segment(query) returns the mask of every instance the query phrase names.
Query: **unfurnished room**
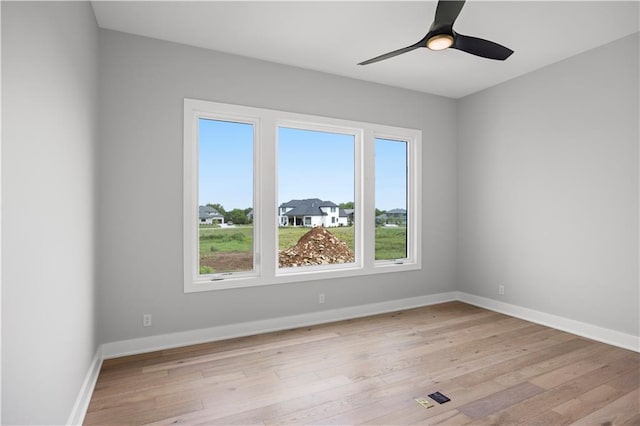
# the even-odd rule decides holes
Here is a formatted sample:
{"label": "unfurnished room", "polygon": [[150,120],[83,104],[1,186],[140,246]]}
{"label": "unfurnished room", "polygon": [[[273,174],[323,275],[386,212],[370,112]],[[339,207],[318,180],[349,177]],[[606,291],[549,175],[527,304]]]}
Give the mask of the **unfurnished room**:
{"label": "unfurnished room", "polygon": [[640,425],[640,1],[536,1],[0,1],[1,43],[0,239],[1,387],[0,419],[3,425],[281,424],[400,425]]}

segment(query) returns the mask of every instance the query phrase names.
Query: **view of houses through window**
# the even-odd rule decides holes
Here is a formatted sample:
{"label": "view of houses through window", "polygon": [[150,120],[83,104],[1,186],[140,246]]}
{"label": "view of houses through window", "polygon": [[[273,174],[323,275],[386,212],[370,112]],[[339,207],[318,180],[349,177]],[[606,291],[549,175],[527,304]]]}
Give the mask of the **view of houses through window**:
{"label": "view of houses through window", "polygon": [[253,216],[254,125],[246,123],[199,118],[198,124],[199,180],[199,271],[202,275],[229,272],[245,272],[254,270],[254,243]]}
{"label": "view of houses through window", "polygon": [[278,197],[279,201],[278,214],[278,267],[283,268],[317,265],[355,263],[354,227],[353,222],[355,183],[355,135],[299,128],[278,127]]}
{"label": "view of houses through window", "polygon": [[[278,266],[282,268],[355,262],[354,226],[355,216],[355,180],[354,135],[285,127],[279,127],[278,132]],[[199,240],[200,274],[210,274],[253,270],[254,237],[253,226],[253,124],[207,119],[199,119]],[[401,259],[407,257],[407,142],[377,138],[375,142],[376,150],[375,172],[376,210],[376,260],[388,260]]]}
{"label": "view of houses through window", "polygon": [[376,260],[392,260],[403,259],[407,257],[407,225],[408,221],[407,212],[407,189],[408,177],[407,142],[403,141],[375,138],[375,188],[376,210],[375,255]]}

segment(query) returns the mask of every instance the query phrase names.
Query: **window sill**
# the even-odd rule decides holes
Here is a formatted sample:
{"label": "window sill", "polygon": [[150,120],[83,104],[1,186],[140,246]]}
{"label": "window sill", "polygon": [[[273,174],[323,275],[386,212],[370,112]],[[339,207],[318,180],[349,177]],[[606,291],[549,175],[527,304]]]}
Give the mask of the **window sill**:
{"label": "window sill", "polygon": [[421,266],[417,263],[408,262],[400,264],[389,262],[381,262],[376,264],[373,269],[367,269],[360,267],[345,268],[319,271],[315,270],[284,272],[280,272],[275,276],[270,278],[257,276],[227,277],[220,279],[213,280],[209,279],[196,281],[190,284],[185,284],[184,293],[192,293],[208,291],[225,290],[250,287],[254,287],[292,283],[298,283],[307,281],[330,280],[390,273],[396,273],[421,270]]}

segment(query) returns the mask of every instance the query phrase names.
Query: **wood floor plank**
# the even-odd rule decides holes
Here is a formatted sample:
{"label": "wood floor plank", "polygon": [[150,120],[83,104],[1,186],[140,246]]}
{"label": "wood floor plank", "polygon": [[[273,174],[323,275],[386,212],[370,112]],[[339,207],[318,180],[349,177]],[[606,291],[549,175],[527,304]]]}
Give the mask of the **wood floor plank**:
{"label": "wood floor plank", "polygon": [[587,374],[582,375],[553,388],[525,400],[516,405],[512,406],[482,419],[478,424],[488,424],[517,423],[530,420],[549,410],[582,394],[593,388],[626,374],[630,374],[633,370],[638,368],[637,357],[632,356],[629,351],[611,348],[611,352],[606,355],[607,364],[602,367]]}
{"label": "wood floor plank", "polygon": [[517,426],[558,426],[567,424],[567,420],[562,416],[556,412],[552,411],[546,411],[537,416],[527,420],[523,422],[517,423]]}
{"label": "wood floor plank", "polygon": [[191,358],[187,361],[181,359],[179,360],[166,362],[143,368],[143,373],[152,372],[184,367],[190,365],[208,363],[214,361],[250,354],[255,354],[274,349],[280,349],[284,347],[297,345],[306,343],[338,337],[337,333],[324,333],[319,335],[298,338],[282,341],[271,342],[245,348],[231,350],[208,355],[203,355]]}
{"label": "wood floor plank", "polygon": [[277,391],[272,391],[267,387],[258,385],[244,390],[243,395],[236,395],[235,392],[213,398],[209,397],[203,400],[203,402],[206,408],[212,408],[216,410],[216,416],[221,417],[239,413],[259,407],[263,407],[295,398],[296,396],[313,394],[328,389],[352,383],[349,379],[343,376],[338,376],[328,379],[322,379],[317,381],[296,386],[278,387]]}
{"label": "wood floor plank", "polygon": [[640,388],[640,368],[633,370],[628,374],[623,375],[611,380],[607,384],[617,389],[626,393],[634,390]]}
{"label": "wood floor plank", "polygon": [[[591,343],[584,339],[575,338],[565,342],[552,344],[537,351],[531,351],[520,356],[506,359],[479,369],[472,371],[457,378],[457,382],[464,386],[472,386],[483,381],[492,380],[498,377],[529,366],[540,363],[558,356],[570,353],[577,350],[590,347]],[[494,361],[493,357],[490,361]]]}
{"label": "wood floor plank", "polygon": [[[457,380],[461,375],[480,370],[490,369],[494,362],[498,362],[505,359],[518,358],[530,352],[535,352],[539,349],[558,344],[555,341],[548,339],[541,333],[536,333],[527,337],[528,341],[524,341],[514,347],[506,347],[503,345],[496,345],[491,351],[491,356],[487,356],[486,353],[474,353],[451,362],[441,363],[431,363],[423,364],[385,375],[383,379],[388,383],[409,378],[414,382],[419,384],[422,382],[445,383],[452,380],[456,383],[461,383]],[[465,387],[473,387],[473,382],[472,384]]]}
{"label": "wood floor plank", "polygon": [[550,389],[575,378],[583,375],[602,367],[604,364],[595,360],[582,360],[575,363],[556,369],[545,374],[540,375],[530,380],[529,382],[545,389]]}
{"label": "wood floor plank", "polygon": [[632,416],[627,420],[626,420],[619,424],[622,426],[636,426],[640,425],[640,413],[637,414]]}
{"label": "wood floor plank", "polygon": [[465,415],[461,413],[457,410],[452,410],[433,417],[429,418],[428,423],[430,425],[444,425],[448,426],[465,425],[472,421]]}
{"label": "wood floor plank", "polygon": [[640,397],[640,392],[635,390],[608,404],[604,407],[587,416],[580,419],[573,423],[573,425],[592,425],[596,424],[603,425],[608,425],[621,424],[638,418],[638,414]]}
{"label": "wood floor plank", "polygon": [[[407,384],[402,383],[391,386],[380,385],[373,388],[369,388],[361,392],[351,393],[342,397],[328,396],[323,403],[311,407],[274,420],[273,424],[286,423],[306,424],[319,423],[327,424],[344,423],[345,419],[349,419],[346,423],[352,424],[364,422],[378,416],[374,411],[397,405],[408,401],[413,402],[422,392]],[[420,408],[416,405],[412,408]]]}
{"label": "wood floor plank", "polygon": [[605,384],[597,387],[553,408],[553,412],[558,413],[562,419],[562,424],[570,424],[594,412],[603,407],[612,401],[624,395],[624,392]]}
{"label": "wood floor plank", "polygon": [[501,375],[495,378],[496,381],[508,387],[521,382],[571,364],[587,358],[596,358],[614,350],[610,347],[606,345],[597,344],[595,345],[590,345],[582,349],[561,354],[549,358]]}
{"label": "wood floor plank", "polygon": [[[84,422],[88,425],[120,424],[257,425],[308,424],[475,424],[618,424],[639,424],[640,413],[637,400],[640,387],[640,354],[593,341],[459,302],[449,303],[350,320],[153,352],[104,361]],[[452,401],[426,409],[414,401],[438,390],[450,397]]]}
{"label": "wood floor plank", "polygon": [[525,382],[516,386],[502,390],[484,398],[473,401],[458,408],[457,410],[473,420],[479,419],[485,417],[490,414],[503,409],[517,404],[526,399],[538,394],[542,393],[544,389],[529,382]]}
{"label": "wood floor plank", "polygon": [[260,418],[265,424],[303,424],[313,419],[330,417],[335,409],[340,410],[340,406],[344,406],[358,396],[366,394],[380,388],[383,384],[377,377],[358,381],[346,386],[339,386],[309,395],[298,396],[287,401],[283,404],[273,404],[267,407],[262,407],[218,419],[219,424],[244,424],[251,423]]}

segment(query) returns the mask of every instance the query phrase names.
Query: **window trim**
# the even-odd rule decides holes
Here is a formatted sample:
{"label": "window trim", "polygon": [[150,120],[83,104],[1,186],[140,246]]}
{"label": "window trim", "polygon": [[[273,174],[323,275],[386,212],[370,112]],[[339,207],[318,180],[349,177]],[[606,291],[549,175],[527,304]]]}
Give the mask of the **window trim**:
{"label": "window trim", "polygon": [[[279,128],[284,128],[317,131],[321,132],[336,133],[353,136],[354,140],[354,202],[360,203],[362,198],[362,181],[358,178],[361,174],[363,143],[364,138],[362,128],[355,126],[348,125],[344,120],[336,120],[336,122],[329,125],[325,123],[318,123],[317,119],[322,117],[306,116],[307,120],[295,120],[281,119],[276,122],[276,134]],[[362,268],[362,251],[358,245],[358,241],[361,240],[362,228],[354,227],[355,257],[355,262],[347,264],[319,265],[311,266],[302,266],[290,268],[281,268],[276,264],[276,276],[280,277],[312,272],[320,272],[324,270],[355,268]],[[278,186],[276,181],[276,198],[277,194]],[[276,156],[277,158],[277,151],[278,147],[276,144]],[[278,175],[276,165],[276,178]],[[276,237],[276,245],[279,243]]]}
{"label": "window trim", "polygon": [[[260,191],[259,171],[260,169],[258,136],[261,126],[261,119],[257,116],[239,113],[242,111],[225,110],[217,107],[215,111],[207,107],[208,102],[197,102],[189,111],[190,125],[187,125],[187,99],[185,99],[184,143],[183,182],[183,217],[184,292],[202,291],[198,288],[191,288],[193,284],[201,282],[199,271],[199,220],[194,220],[196,227],[186,219],[198,217],[199,201],[198,189],[199,185],[199,156],[198,131],[200,119],[207,119],[243,123],[253,125],[254,132],[253,139],[253,203],[254,217],[260,217],[260,207],[257,201]],[[253,239],[254,253],[252,270],[233,273],[233,279],[255,279],[261,276],[258,247],[260,246],[262,224],[254,219],[253,224]],[[213,274],[207,281],[214,282],[224,280],[230,273]]]}
{"label": "window trim", "polygon": [[[407,212],[407,218],[406,222],[407,232],[407,258],[411,258],[411,253],[419,252],[421,244],[421,221],[419,217],[421,202],[419,189],[421,181],[421,168],[415,164],[415,159],[421,158],[421,153],[420,149],[421,143],[420,139],[416,140],[414,135],[407,133],[401,136],[396,135],[390,133],[376,132],[373,136],[373,143],[375,151],[375,139],[381,139],[397,141],[402,141],[407,143],[407,204],[406,208]],[[383,267],[404,263],[405,259],[385,259],[375,261],[376,265]],[[374,197],[375,199],[375,182],[374,185]],[[408,231],[415,229],[415,231],[410,232]]]}
{"label": "window trim", "polygon": [[[185,293],[276,284],[417,270],[421,269],[421,158],[422,131],[418,130],[304,114],[184,98],[183,179],[183,276]],[[359,133],[360,140],[356,142],[354,160],[355,185],[354,238],[356,250],[356,263],[325,265],[319,267],[279,268],[277,264],[277,238],[279,206],[277,202],[277,128],[293,126],[305,129],[326,131],[330,129]],[[204,279],[199,274],[198,165],[198,118],[250,123],[254,125],[254,222],[254,270],[250,272],[224,274]],[[407,259],[375,261],[375,141],[376,137],[407,142]]]}

